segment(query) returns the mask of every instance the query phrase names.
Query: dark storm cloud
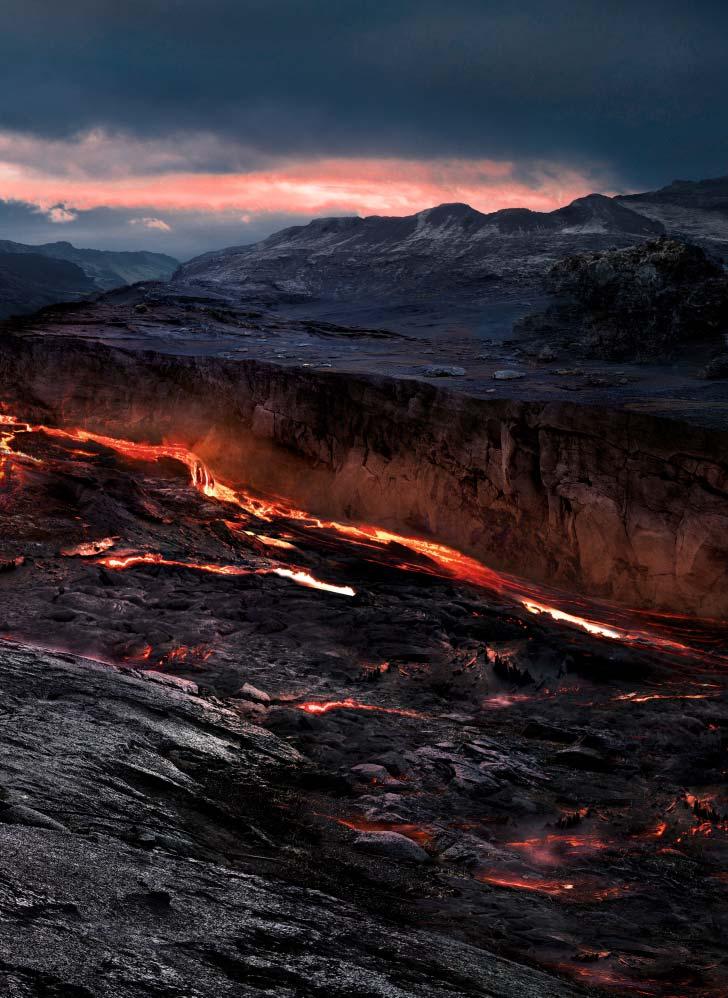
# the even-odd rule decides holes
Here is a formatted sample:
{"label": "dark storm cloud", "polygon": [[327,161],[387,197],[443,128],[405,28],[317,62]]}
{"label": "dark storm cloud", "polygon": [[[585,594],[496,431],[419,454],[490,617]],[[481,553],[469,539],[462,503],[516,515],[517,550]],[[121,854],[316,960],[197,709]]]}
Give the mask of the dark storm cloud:
{"label": "dark storm cloud", "polygon": [[[187,130],[225,135],[265,154],[320,155],[476,156],[608,163],[627,183],[646,184],[670,179],[673,174],[710,175],[728,170],[728,115],[725,98],[728,4],[707,2],[558,0],[551,2],[486,2],[414,0],[206,0],[128,0],[110,3],[99,0],[32,0],[0,9],[0,58],[5,82],[0,91],[0,128],[64,137],[95,126],[155,137]],[[204,169],[241,169],[251,164],[226,162],[224,156]]]}

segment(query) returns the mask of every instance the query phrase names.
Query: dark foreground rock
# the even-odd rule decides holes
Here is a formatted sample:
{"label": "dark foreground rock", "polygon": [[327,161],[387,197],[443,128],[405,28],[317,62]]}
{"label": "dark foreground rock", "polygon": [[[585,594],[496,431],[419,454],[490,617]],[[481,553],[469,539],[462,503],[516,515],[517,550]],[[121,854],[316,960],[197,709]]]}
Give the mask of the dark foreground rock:
{"label": "dark foreground rock", "polygon": [[701,376],[707,380],[728,378],[728,351],[725,351],[712,358],[701,372]]}
{"label": "dark foreground rock", "polygon": [[532,315],[521,321],[520,329],[560,335],[581,348],[585,355],[611,360],[663,362],[681,347],[703,341],[721,342],[718,335],[728,329],[728,280],[721,266],[709,259],[699,247],[664,238],[623,250],[578,254],[553,265],[546,277],[546,287],[558,300],[546,312]]}
{"label": "dark foreground rock", "polygon": [[[15,998],[116,998],[154,995],[163,998],[202,998],[210,995],[361,996],[566,996],[577,993],[566,984],[447,938],[387,923],[351,903],[311,889],[243,871],[235,860],[264,836],[255,826],[255,788],[264,785],[273,797],[276,780],[300,765],[297,753],[273,735],[240,721],[234,713],[195,694],[192,684],[163,683],[77,659],[7,647],[0,650],[0,676],[4,732],[0,747],[0,992]],[[231,796],[232,785],[250,789]]]}

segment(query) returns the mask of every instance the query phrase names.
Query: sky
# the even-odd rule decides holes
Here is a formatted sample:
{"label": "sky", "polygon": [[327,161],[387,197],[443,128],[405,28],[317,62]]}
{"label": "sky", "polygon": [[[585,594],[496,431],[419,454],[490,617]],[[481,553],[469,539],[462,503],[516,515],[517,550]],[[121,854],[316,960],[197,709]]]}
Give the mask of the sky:
{"label": "sky", "polygon": [[697,179],[728,174],[728,109],[725,68],[728,54],[728,3],[641,0],[199,0],[25,0],[0,5],[0,237],[33,243],[63,239],[87,247],[162,251],[183,259],[211,249],[255,241],[284,226],[332,214],[408,214],[442,202],[465,201],[484,212],[517,205],[547,211],[594,190],[609,193],[653,189],[678,178]]}

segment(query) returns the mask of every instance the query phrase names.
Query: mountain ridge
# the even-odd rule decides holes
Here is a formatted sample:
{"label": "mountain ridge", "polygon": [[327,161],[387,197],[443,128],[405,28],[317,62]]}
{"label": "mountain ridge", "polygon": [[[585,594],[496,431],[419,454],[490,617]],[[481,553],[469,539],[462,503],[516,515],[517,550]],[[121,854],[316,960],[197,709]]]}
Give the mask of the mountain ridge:
{"label": "mountain ridge", "polygon": [[477,297],[486,286],[532,279],[554,260],[583,249],[603,249],[616,243],[622,245],[665,234],[664,225],[604,195],[591,194],[549,213],[514,207],[484,214],[464,203],[444,203],[407,216],[348,216],[317,218],[306,224],[279,230],[260,242],[207,253],[183,264],[173,277],[174,285],[204,284],[254,297],[307,300],[318,299],[406,298],[432,294]]}
{"label": "mountain ridge", "polygon": [[80,248],[65,240],[35,245],[0,239],[0,252],[21,255],[31,254],[71,262],[80,267],[93,282],[97,290],[108,290],[141,280],[165,279],[171,276],[179,262],[171,256],[144,250],[134,251],[120,251]]}

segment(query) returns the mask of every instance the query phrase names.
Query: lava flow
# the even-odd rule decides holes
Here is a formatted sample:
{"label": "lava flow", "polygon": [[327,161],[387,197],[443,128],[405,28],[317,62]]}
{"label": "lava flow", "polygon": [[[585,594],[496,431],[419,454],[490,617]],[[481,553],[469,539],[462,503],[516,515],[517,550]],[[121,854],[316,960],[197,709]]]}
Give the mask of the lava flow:
{"label": "lava flow", "polygon": [[599,903],[620,898],[629,893],[629,887],[621,885],[603,887],[592,881],[578,881],[538,878],[490,870],[478,872],[476,879],[494,887],[540,894],[577,903]]}
{"label": "lava flow", "polygon": [[517,850],[527,856],[529,860],[539,865],[551,866],[558,865],[566,859],[577,858],[581,856],[593,854],[608,848],[607,844],[595,835],[581,835],[552,833],[539,838],[535,838],[519,841],[511,841],[506,843],[509,849]]}
{"label": "lava flow", "polygon": [[274,575],[284,578],[304,587],[341,595],[354,596],[355,592],[352,587],[330,584],[317,579],[303,570],[278,567],[250,569],[243,566],[193,562],[167,558],[156,552],[123,556],[109,556],[97,559],[96,563],[112,570],[123,570],[142,565],[155,565],[181,568],[225,576]]}
{"label": "lava flow", "polygon": [[[278,518],[284,518],[310,528],[334,531],[359,544],[381,550],[394,544],[430,561],[431,567],[420,562],[399,566],[415,571],[439,574],[486,589],[512,600],[532,614],[544,614],[557,622],[578,628],[596,637],[629,645],[641,645],[679,656],[706,658],[724,663],[727,656],[701,650],[657,631],[653,622],[660,620],[663,626],[670,624],[670,615],[647,615],[653,624],[649,627],[637,626],[632,621],[621,623],[620,619],[630,617],[628,612],[604,604],[596,611],[613,616],[613,621],[607,622],[572,612],[573,599],[555,594],[550,601],[543,600],[544,591],[519,579],[493,571],[474,559],[437,542],[411,537],[377,527],[341,523],[316,517],[279,498],[265,499],[218,481],[199,457],[183,445],[142,443],[113,437],[78,428],[66,429],[26,423],[6,413],[0,415],[0,457],[3,461],[19,459],[37,460],[12,449],[17,435],[39,433],[58,439],[101,446],[132,460],[152,463],[166,458],[180,462],[187,467],[192,484],[207,497],[223,503],[233,504],[245,512],[268,522]],[[350,595],[349,587],[326,588],[326,584],[306,578],[306,573],[295,570],[288,577],[300,584]]]}
{"label": "lava flow", "polygon": [[420,712],[399,708],[390,708],[382,706],[360,703],[351,698],[343,700],[318,702],[312,701],[296,704],[297,708],[309,714],[316,715],[325,714],[335,710],[350,710],[393,715],[411,718],[418,718],[423,716]]}

